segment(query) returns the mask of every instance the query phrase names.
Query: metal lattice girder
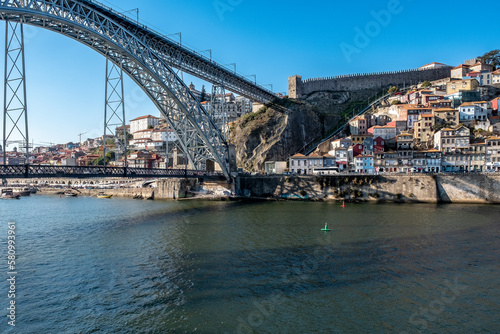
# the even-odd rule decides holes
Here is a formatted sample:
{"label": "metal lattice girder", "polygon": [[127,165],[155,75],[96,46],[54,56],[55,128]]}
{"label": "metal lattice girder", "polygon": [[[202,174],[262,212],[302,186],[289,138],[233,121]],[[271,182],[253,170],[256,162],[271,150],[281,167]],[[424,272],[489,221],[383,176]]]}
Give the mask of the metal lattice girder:
{"label": "metal lattice girder", "polygon": [[[28,120],[26,93],[25,62],[24,51],[24,40],[23,25],[19,19],[12,21],[6,21],[5,59],[4,86],[4,103],[3,126],[3,160],[5,165],[7,163],[6,154],[9,142],[17,142],[21,144],[20,147],[24,149],[26,154],[26,163],[29,163],[29,143]],[[21,140],[14,140],[18,135]]]}
{"label": "metal lattice girder", "polygon": [[226,97],[224,85],[220,84],[221,85],[213,85],[212,88],[211,100],[209,113],[221,131],[226,141],[229,137],[228,122],[228,110],[226,101]]}
{"label": "metal lattice girder", "polygon": [[[107,134],[113,135],[116,144],[120,149],[119,153],[120,153],[124,156],[125,166],[127,166],[127,133],[126,128],[124,95],[123,80],[123,72],[121,66],[118,66],[106,59],[105,107],[104,116],[103,157],[104,155],[103,162],[106,166],[106,142]],[[122,127],[122,137],[116,131],[118,127]]]}
{"label": "metal lattice girder", "polygon": [[90,47],[121,67],[146,93],[166,118],[168,125],[177,133],[180,145],[194,168],[200,169],[204,167],[206,160],[212,160],[218,164],[226,176],[230,178],[227,144],[213,121],[183,82],[165,60],[165,56],[145,42],[154,39],[154,34],[148,39],[136,29],[132,30],[127,21],[111,13],[89,1],[77,0],[52,0],[38,1],[0,0],[0,20],[15,20],[57,32],[74,39]]}
{"label": "metal lattice girder", "polygon": [[270,102],[279,97],[271,91],[226,68],[206,57],[189,49],[146,26],[140,24],[109,8],[104,6],[99,2],[90,0],[81,2],[88,3],[91,8],[111,18],[139,38],[144,45],[158,54],[166,61],[168,65],[207,81],[213,84],[217,84],[224,82],[226,89],[246,97],[253,101],[264,103]]}
{"label": "metal lattice girder", "polygon": [[0,165],[0,178],[49,178],[72,177],[85,178],[108,177],[125,177],[129,178],[159,177],[199,178],[212,178],[217,179],[223,177],[223,173],[203,172],[194,170],[180,169],[167,169],[136,168],[93,166],[66,166],[32,165]]}

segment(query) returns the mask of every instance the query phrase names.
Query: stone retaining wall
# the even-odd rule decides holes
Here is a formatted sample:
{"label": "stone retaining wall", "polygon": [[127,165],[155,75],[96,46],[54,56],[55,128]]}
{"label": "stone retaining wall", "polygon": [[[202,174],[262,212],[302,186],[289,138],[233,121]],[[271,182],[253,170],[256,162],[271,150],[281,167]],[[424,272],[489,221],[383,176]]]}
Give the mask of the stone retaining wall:
{"label": "stone retaining wall", "polygon": [[254,197],[267,197],[287,199],[334,200],[390,201],[401,202],[488,203],[500,203],[500,175],[486,174],[462,175],[448,175],[444,174],[434,175],[422,174],[400,175],[346,175],[317,177],[309,176],[279,176],[241,177],[237,179],[236,187],[238,195]]}

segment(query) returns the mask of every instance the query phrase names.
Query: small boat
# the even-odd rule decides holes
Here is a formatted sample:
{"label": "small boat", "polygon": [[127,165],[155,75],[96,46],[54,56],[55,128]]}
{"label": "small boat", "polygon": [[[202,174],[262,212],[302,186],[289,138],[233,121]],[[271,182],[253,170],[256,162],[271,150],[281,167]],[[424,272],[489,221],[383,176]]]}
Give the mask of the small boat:
{"label": "small boat", "polygon": [[65,194],[64,195],[67,197],[76,197],[78,194],[74,192],[67,191],[63,193]]}
{"label": "small boat", "polygon": [[22,190],[16,191],[14,192],[17,194],[24,197],[29,196],[30,196],[31,192],[30,188],[23,188]]}
{"label": "small boat", "polygon": [[325,227],[322,229],[320,230],[322,231],[324,231],[327,232],[332,230],[328,229],[327,223],[325,223]]}
{"label": "small boat", "polygon": [[110,195],[103,192],[97,194],[97,198],[110,198],[114,195]]}
{"label": "small boat", "polygon": [[1,198],[4,199],[20,199],[20,195],[19,194],[15,194],[11,188],[4,188],[6,189],[2,189],[1,194]]}

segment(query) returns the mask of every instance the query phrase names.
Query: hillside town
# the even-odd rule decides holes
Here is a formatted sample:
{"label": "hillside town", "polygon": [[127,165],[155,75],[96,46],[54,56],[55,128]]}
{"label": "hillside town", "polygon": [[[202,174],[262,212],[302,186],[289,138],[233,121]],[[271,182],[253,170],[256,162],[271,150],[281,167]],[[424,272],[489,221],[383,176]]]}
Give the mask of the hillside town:
{"label": "hillside town", "polygon": [[[400,91],[397,87],[393,87],[388,91],[392,94],[377,106],[365,113],[352,118],[348,123],[347,135],[339,138],[333,138],[322,143],[312,152],[306,155],[299,153],[289,157],[288,161],[267,161],[265,167],[265,173],[272,174],[326,175],[346,172],[368,174],[381,173],[495,172],[500,171],[500,118],[498,111],[500,80],[500,70],[482,62],[480,58],[475,58],[451,69],[449,78],[432,82],[425,82],[408,90]],[[435,62],[424,66],[420,69],[443,67],[448,65]]]}
{"label": "hillside town", "polygon": [[[123,126],[117,127],[113,134],[108,134],[95,138],[89,138],[78,143],[71,142],[64,144],[39,145],[30,150],[29,154],[17,148],[6,152],[6,165],[25,165],[78,166],[108,165],[117,167],[146,168],[185,168],[187,162],[178,144],[177,136],[173,130],[167,126],[166,118],[149,115],[145,115],[130,120],[129,124],[125,125],[126,144],[127,152],[124,152],[124,131]],[[252,104],[249,99],[229,93],[219,96],[213,100],[211,94],[205,92],[204,87],[199,92],[192,83],[188,87],[193,95],[198,99],[207,111],[213,115],[214,119],[219,121],[221,127],[227,127],[238,118],[252,111]],[[3,152],[0,144],[0,164],[3,164]]]}

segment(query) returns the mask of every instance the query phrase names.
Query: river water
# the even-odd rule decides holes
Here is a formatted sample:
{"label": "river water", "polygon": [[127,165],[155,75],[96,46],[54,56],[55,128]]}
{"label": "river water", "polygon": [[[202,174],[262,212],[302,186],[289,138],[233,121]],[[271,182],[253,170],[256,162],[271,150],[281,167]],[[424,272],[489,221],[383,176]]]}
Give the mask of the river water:
{"label": "river water", "polygon": [[[0,201],[2,262],[0,268],[0,307],[3,311],[0,333],[497,333],[500,328],[500,250],[499,207],[482,205],[388,204],[349,204],[343,209],[339,204],[316,202],[257,202],[141,201],[124,199],[64,198],[37,195],[19,200]],[[14,222],[16,230],[16,327],[8,325],[9,290],[7,260],[8,222]],[[332,232],[321,232],[326,222]]]}

